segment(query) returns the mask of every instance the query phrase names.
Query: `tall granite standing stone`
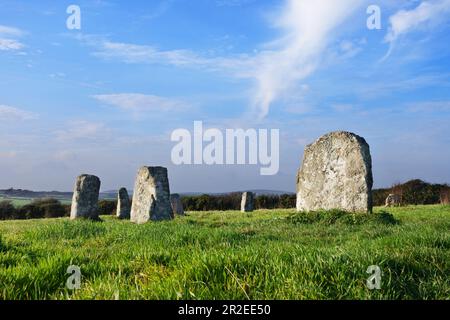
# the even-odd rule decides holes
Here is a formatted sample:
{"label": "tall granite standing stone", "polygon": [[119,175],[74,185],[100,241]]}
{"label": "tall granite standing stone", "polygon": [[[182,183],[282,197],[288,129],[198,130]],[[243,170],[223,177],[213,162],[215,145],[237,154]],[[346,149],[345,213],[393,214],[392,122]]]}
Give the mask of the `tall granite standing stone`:
{"label": "tall granite standing stone", "polygon": [[241,212],[252,212],[254,209],[254,194],[251,192],[245,192],[242,194],[241,207]]}
{"label": "tall granite standing stone", "polygon": [[174,214],[176,215],[180,215],[180,216],[184,215],[184,210],[180,195],[178,194],[171,194],[170,197],[172,209]]}
{"label": "tall granite standing stone", "polygon": [[72,219],[85,218],[95,220],[99,220],[98,211],[98,204],[99,194],[101,182],[99,178],[95,176],[91,175],[82,175],[77,178],[74,190],[71,208],[71,212],[70,217]]}
{"label": "tall granite standing stone", "polygon": [[130,199],[126,188],[121,188],[118,193],[117,205],[116,214],[117,218],[122,219],[130,219],[130,215],[131,207]]}
{"label": "tall granite standing stone", "polygon": [[339,209],[354,212],[372,212],[372,188],[373,182],[370,149],[365,139],[353,133],[340,131],[327,134],[320,138],[312,144],[306,147],[302,166],[297,175],[297,211],[305,211]]}
{"label": "tall granite standing stone", "polygon": [[157,221],[174,219],[173,213],[170,200],[170,190],[167,169],[162,167],[142,167],[139,171],[136,179],[133,196],[131,212],[131,221],[140,224],[150,221]]}

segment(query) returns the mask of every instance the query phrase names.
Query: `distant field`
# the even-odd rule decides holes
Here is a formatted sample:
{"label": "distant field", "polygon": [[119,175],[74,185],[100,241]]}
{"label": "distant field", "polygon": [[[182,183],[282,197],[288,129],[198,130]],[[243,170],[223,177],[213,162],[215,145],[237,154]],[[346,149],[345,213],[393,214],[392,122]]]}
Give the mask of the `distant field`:
{"label": "distant field", "polygon": [[2,201],[7,200],[12,202],[14,206],[18,207],[21,206],[28,204],[32,201],[32,199],[26,198],[8,198],[0,196],[0,201]]}
{"label": "distant field", "polygon": [[[19,207],[30,203],[35,199],[27,198],[22,198],[16,197],[8,198],[0,196],[0,201],[8,200],[12,202],[15,207]],[[68,199],[59,199],[59,201],[63,204],[70,204],[72,200]]]}
{"label": "distant field", "polygon": [[[103,223],[62,219],[0,222],[0,299],[322,299],[450,299],[450,206],[436,206],[399,207],[388,210],[394,215],[380,214],[381,208],[376,209],[377,214],[367,217],[334,213],[310,214],[297,214],[292,210],[261,210],[247,215],[236,211],[222,212],[193,212],[169,222],[135,225],[127,221],[119,221],[112,217],[103,217]],[[71,291],[65,288],[67,266],[79,265],[83,276],[81,290]],[[366,287],[367,267],[378,264],[383,272],[381,290],[370,290]]]}

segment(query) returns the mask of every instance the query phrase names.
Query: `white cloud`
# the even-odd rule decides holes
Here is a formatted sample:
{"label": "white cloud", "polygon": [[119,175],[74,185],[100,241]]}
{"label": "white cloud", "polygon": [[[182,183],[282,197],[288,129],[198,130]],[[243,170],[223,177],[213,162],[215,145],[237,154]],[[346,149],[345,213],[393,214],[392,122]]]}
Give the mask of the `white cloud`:
{"label": "white cloud", "polygon": [[124,93],[120,94],[114,94],[96,95],[92,97],[103,103],[117,107],[120,109],[128,112],[136,118],[140,118],[150,112],[160,112],[176,110],[180,110],[183,108],[188,106],[188,104],[180,100],[167,98],[153,95],[149,95],[133,93]]}
{"label": "white cloud", "polygon": [[356,0],[344,0],[340,1],[330,0],[319,1],[305,0],[288,0],[279,16],[275,22],[275,26],[283,30],[284,35],[273,43],[276,49],[263,52],[260,57],[259,67],[254,75],[258,83],[255,95],[254,108],[261,119],[268,114],[270,106],[273,102],[300,80],[304,79],[315,71],[332,37],[334,30],[346,20],[363,2]]}
{"label": "white cloud", "polygon": [[0,51],[12,51],[24,49],[25,45],[21,43],[21,42],[14,38],[23,36],[24,32],[21,30],[17,28],[1,25],[0,26]]}
{"label": "white cloud", "polygon": [[17,37],[24,35],[24,32],[18,28],[1,25],[0,26],[0,35],[12,36]]}
{"label": "white cloud", "polygon": [[450,11],[450,0],[435,0],[431,1],[422,1],[416,8],[409,10],[401,10],[397,12],[389,18],[390,26],[389,30],[385,38],[386,42],[390,43],[390,48],[384,59],[388,57],[392,51],[393,45],[398,38],[423,26],[429,26],[438,24],[445,19]]}
{"label": "white cloud", "polygon": [[179,66],[180,65],[202,64],[201,58],[200,58],[193,53],[187,50],[177,50],[161,51],[151,46],[130,44],[126,43],[120,43],[108,41],[105,41],[101,43],[100,51],[94,52],[94,55],[103,58],[117,58],[129,63],[166,63]]}
{"label": "white cloud", "polygon": [[87,120],[76,120],[68,122],[64,129],[56,131],[55,133],[56,139],[64,142],[72,140],[85,140],[98,141],[103,140],[109,137],[110,130],[103,123],[86,121]]}
{"label": "white cloud", "polygon": [[184,49],[162,50],[154,46],[109,41],[99,36],[78,34],[75,38],[90,46],[95,47],[95,51],[91,54],[97,57],[108,60],[118,60],[126,63],[159,64],[170,65],[178,67],[191,67],[202,68],[211,71],[226,71],[240,77],[248,77],[250,66],[255,62],[252,56],[244,54],[237,55],[229,58],[225,57],[215,57],[203,55]]}
{"label": "white cloud", "polygon": [[[314,0],[286,0],[284,6],[272,25],[282,31],[282,36],[264,45],[264,50],[249,54],[234,55],[229,57],[212,57],[195,53],[189,50],[161,50],[153,46],[114,42],[106,40],[102,37],[78,34],[76,38],[97,49],[92,55],[106,59],[114,59],[129,63],[157,63],[178,66],[200,67],[209,71],[219,71],[229,73],[234,77],[254,80],[256,84],[251,98],[252,112],[252,118],[265,118],[273,102],[282,97],[302,80],[313,73],[319,65],[339,26],[350,17],[357,8],[365,2],[360,0],[324,0],[319,3]],[[341,53],[350,57],[356,55],[361,49],[353,43],[345,42],[341,46]]]}
{"label": "white cloud", "polygon": [[22,121],[29,120],[37,118],[36,114],[13,107],[5,105],[0,105],[0,121]]}
{"label": "white cloud", "polygon": [[0,50],[3,51],[9,51],[20,50],[24,48],[25,46],[19,41],[12,39],[4,39],[0,38]]}

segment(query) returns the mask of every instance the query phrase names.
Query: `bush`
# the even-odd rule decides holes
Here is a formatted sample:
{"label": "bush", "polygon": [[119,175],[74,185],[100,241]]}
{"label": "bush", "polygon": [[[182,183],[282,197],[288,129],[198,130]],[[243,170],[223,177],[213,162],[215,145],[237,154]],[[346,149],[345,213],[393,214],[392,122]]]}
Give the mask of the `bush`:
{"label": "bush", "polygon": [[[217,195],[208,195],[206,194],[198,196],[185,196],[181,198],[185,211],[217,211],[236,210],[240,210],[242,195],[242,193],[229,193],[231,194]],[[255,197],[255,208],[259,209],[294,208],[296,204],[296,194],[286,194],[284,195],[260,195]]]}
{"label": "bush", "polygon": [[442,202],[442,190],[449,190],[449,185],[433,184],[427,183],[418,179],[406,182],[403,184],[397,184],[389,189],[381,189],[373,190],[373,202],[375,206],[384,206],[386,198],[390,194],[397,194],[401,195],[402,205],[419,205],[438,204]]}
{"label": "bush", "polygon": [[117,205],[117,201],[113,200],[100,200],[98,203],[98,214],[101,215],[113,215],[116,213]]}
{"label": "bush", "polygon": [[47,198],[37,199],[31,203],[23,206],[17,210],[18,214],[18,219],[29,219],[52,218],[56,218],[68,216],[69,214],[68,206],[61,205],[61,202],[55,199]]}
{"label": "bush", "polygon": [[16,210],[11,201],[6,200],[0,202],[0,220],[2,220],[13,219],[15,215],[16,211]]}

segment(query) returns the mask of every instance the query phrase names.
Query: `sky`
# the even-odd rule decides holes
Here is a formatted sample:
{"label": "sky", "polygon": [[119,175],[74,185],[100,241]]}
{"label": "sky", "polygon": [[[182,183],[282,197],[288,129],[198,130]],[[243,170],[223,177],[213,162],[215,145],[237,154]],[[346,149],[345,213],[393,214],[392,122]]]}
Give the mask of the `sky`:
{"label": "sky", "polygon": [[[450,0],[400,0],[396,1],[332,0],[181,0],[121,1],[117,0],[51,1],[0,0],[0,188],[71,191],[78,174],[88,173],[100,176],[103,191],[125,187],[132,188],[138,168],[144,165],[168,167],[172,192],[221,192],[260,189],[295,191],[296,173],[301,164],[304,148],[322,135],[335,130],[351,131],[365,138],[371,149],[375,187],[386,187],[415,178],[435,183],[450,183]],[[280,166],[277,175],[262,176],[258,165],[174,165],[170,153],[175,144],[171,139],[172,131],[181,128],[193,131],[194,121],[201,121],[206,128],[229,129],[280,129]],[[80,7],[81,29],[68,29],[69,5]],[[375,11],[367,10],[371,4],[380,9],[380,29],[368,28],[367,21]]]}

